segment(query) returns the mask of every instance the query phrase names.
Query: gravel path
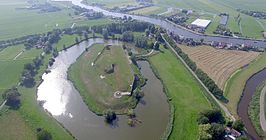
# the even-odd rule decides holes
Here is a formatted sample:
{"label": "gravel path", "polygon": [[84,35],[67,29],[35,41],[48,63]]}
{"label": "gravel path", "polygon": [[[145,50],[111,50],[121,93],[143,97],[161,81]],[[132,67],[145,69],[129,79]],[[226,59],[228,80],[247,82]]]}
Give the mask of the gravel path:
{"label": "gravel path", "polygon": [[265,133],[266,131],[266,125],[265,114],[264,105],[265,103],[264,102],[266,90],[266,86],[265,85],[261,92],[260,97],[260,122],[261,128],[262,128]]}

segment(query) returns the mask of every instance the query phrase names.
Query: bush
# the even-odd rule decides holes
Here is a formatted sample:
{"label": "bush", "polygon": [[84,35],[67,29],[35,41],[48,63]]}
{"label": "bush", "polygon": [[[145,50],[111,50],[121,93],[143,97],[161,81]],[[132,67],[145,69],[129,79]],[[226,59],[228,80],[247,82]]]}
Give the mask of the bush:
{"label": "bush", "polygon": [[37,134],[37,139],[40,140],[52,140],[52,135],[46,130],[40,129],[36,130],[38,131]]}
{"label": "bush", "polygon": [[110,110],[107,110],[105,113],[105,121],[109,124],[110,124],[115,120],[116,120],[117,117],[114,111]]}
{"label": "bush", "polygon": [[199,124],[215,123],[223,124],[225,123],[225,119],[223,115],[220,110],[208,110],[201,112],[199,115],[198,120],[197,120]]}
{"label": "bush", "polygon": [[240,132],[244,130],[244,125],[242,121],[240,120],[236,120],[233,124],[233,126],[232,126],[235,130],[240,131]]}
{"label": "bush", "polygon": [[21,103],[20,98],[20,94],[16,88],[14,88],[7,90],[3,95],[2,94],[3,98],[7,100],[6,105],[13,109],[18,109],[20,107]]}

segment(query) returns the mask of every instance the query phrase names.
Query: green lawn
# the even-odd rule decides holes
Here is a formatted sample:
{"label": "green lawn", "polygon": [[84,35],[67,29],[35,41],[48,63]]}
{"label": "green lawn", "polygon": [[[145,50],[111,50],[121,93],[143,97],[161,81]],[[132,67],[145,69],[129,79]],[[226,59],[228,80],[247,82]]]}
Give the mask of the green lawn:
{"label": "green lawn", "polygon": [[[91,109],[98,114],[102,114],[106,110],[109,108],[114,110],[120,113],[125,113],[126,110],[134,105],[134,98],[132,97],[125,96],[119,99],[114,98],[113,94],[117,91],[130,92],[131,88],[130,86],[132,83],[134,78],[133,76],[133,72],[129,63],[127,56],[121,46],[111,46],[109,50],[103,48],[106,47],[102,44],[98,44],[91,47],[88,52],[84,52],[84,54],[70,67],[69,71],[69,75],[70,79],[74,82],[74,84],[80,92],[84,100]],[[115,64],[114,73],[109,74],[105,73],[105,69],[110,68],[111,64]],[[102,50],[103,50],[102,54],[98,55]],[[104,76],[106,78],[100,78],[100,76]],[[94,66],[90,65],[94,62]]]}
{"label": "green lawn", "polygon": [[1,139],[12,140],[18,140],[16,139],[23,140],[36,140],[37,138],[35,132],[27,125],[26,121],[22,119],[20,115],[17,111],[13,111],[11,110],[0,116],[0,137]]}
{"label": "green lawn", "polygon": [[43,13],[39,13],[35,10],[19,10],[15,8],[24,8],[30,5],[25,0],[0,0],[0,40],[4,40],[9,39],[16,38],[27,35],[40,33],[44,33],[53,29],[58,28],[62,28],[71,27],[73,23],[77,24],[74,26],[93,25],[105,24],[111,22],[107,19],[87,20],[74,15],[74,10],[65,6],[62,4],[57,4],[62,10],[58,12]]}
{"label": "green lawn", "polygon": [[161,79],[166,89],[168,95],[171,99],[170,103],[174,105],[175,109],[173,131],[170,136],[170,140],[187,139],[198,139],[198,126],[197,121],[198,113],[204,110],[210,109],[212,108],[208,100],[206,99],[204,91],[197,81],[194,78],[191,74],[177,58],[168,50],[161,47],[162,52],[150,58],[150,62],[153,68]]}
{"label": "green lawn", "polygon": [[237,106],[239,101],[242,94],[242,92],[246,83],[246,82],[248,79],[250,77],[255,73],[261,70],[266,67],[266,62],[265,64],[266,58],[266,53],[263,53],[253,62],[246,68],[241,70],[235,74],[230,78],[227,81],[227,83],[225,88],[224,93],[226,97],[229,101],[226,105],[226,106],[234,116],[237,116]]}
{"label": "green lawn", "polygon": [[168,9],[162,7],[156,6],[150,6],[152,7],[148,7],[132,11],[129,12],[135,14],[148,15],[156,15],[164,12]]}

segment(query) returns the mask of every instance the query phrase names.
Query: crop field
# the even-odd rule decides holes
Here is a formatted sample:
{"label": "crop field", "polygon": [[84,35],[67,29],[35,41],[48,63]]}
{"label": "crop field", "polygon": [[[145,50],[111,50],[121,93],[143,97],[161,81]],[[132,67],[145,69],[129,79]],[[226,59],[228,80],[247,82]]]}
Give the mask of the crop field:
{"label": "crop field", "polygon": [[209,75],[221,89],[224,89],[225,84],[227,80],[235,71],[248,64],[255,59],[256,59],[259,54],[260,53],[254,52],[249,52],[230,50],[216,49],[212,47],[204,46],[196,47],[192,47],[184,46],[180,45],[180,47],[197,65],[197,66]]}
{"label": "crop field", "polygon": [[204,110],[211,109],[211,106],[204,94],[205,94],[203,89],[181,62],[167,49],[160,47],[161,53],[160,53],[149,58],[153,69],[154,69],[156,74],[159,76],[163,83],[166,90],[167,96],[171,99],[170,104],[173,104],[175,107],[173,130],[170,136],[170,140],[187,139],[198,139],[198,128],[197,119],[198,113]]}
{"label": "crop field", "polygon": [[59,7],[63,9],[57,12],[43,13],[39,13],[35,10],[17,9],[18,8],[24,8],[30,5],[24,0],[0,0],[0,40],[3,40],[15,38],[27,35],[47,32],[57,28],[62,28],[71,27],[74,22],[76,26],[89,25],[94,25],[105,24],[110,22],[109,20],[104,18],[95,20],[87,20],[74,15],[74,11],[70,8],[66,7]]}
{"label": "crop field", "polygon": [[[70,80],[74,81],[74,84],[80,92],[80,93],[84,98],[85,101],[92,110],[98,113],[102,113],[109,108],[122,113],[131,106],[132,101],[133,97],[128,96],[124,96],[120,98],[115,98],[113,94],[117,91],[126,92],[130,92],[131,88],[131,84],[133,83],[134,77],[130,64],[131,63],[127,57],[126,53],[121,46],[109,46],[110,50],[106,48],[103,44],[99,44],[91,47],[88,52],[86,52],[80,57],[76,63],[72,65],[69,71]],[[105,71],[110,69],[114,63],[113,72],[109,73]]]}

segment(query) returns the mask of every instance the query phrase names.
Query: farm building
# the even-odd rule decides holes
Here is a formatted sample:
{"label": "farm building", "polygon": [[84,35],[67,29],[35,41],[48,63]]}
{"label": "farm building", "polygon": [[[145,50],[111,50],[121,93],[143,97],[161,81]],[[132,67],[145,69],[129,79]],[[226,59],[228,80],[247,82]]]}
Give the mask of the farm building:
{"label": "farm building", "polygon": [[211,20],[199,19],[197,19],[191,23],[191,25],[196,26],[202,28],[207,28],[208,26],[211,22]]}

